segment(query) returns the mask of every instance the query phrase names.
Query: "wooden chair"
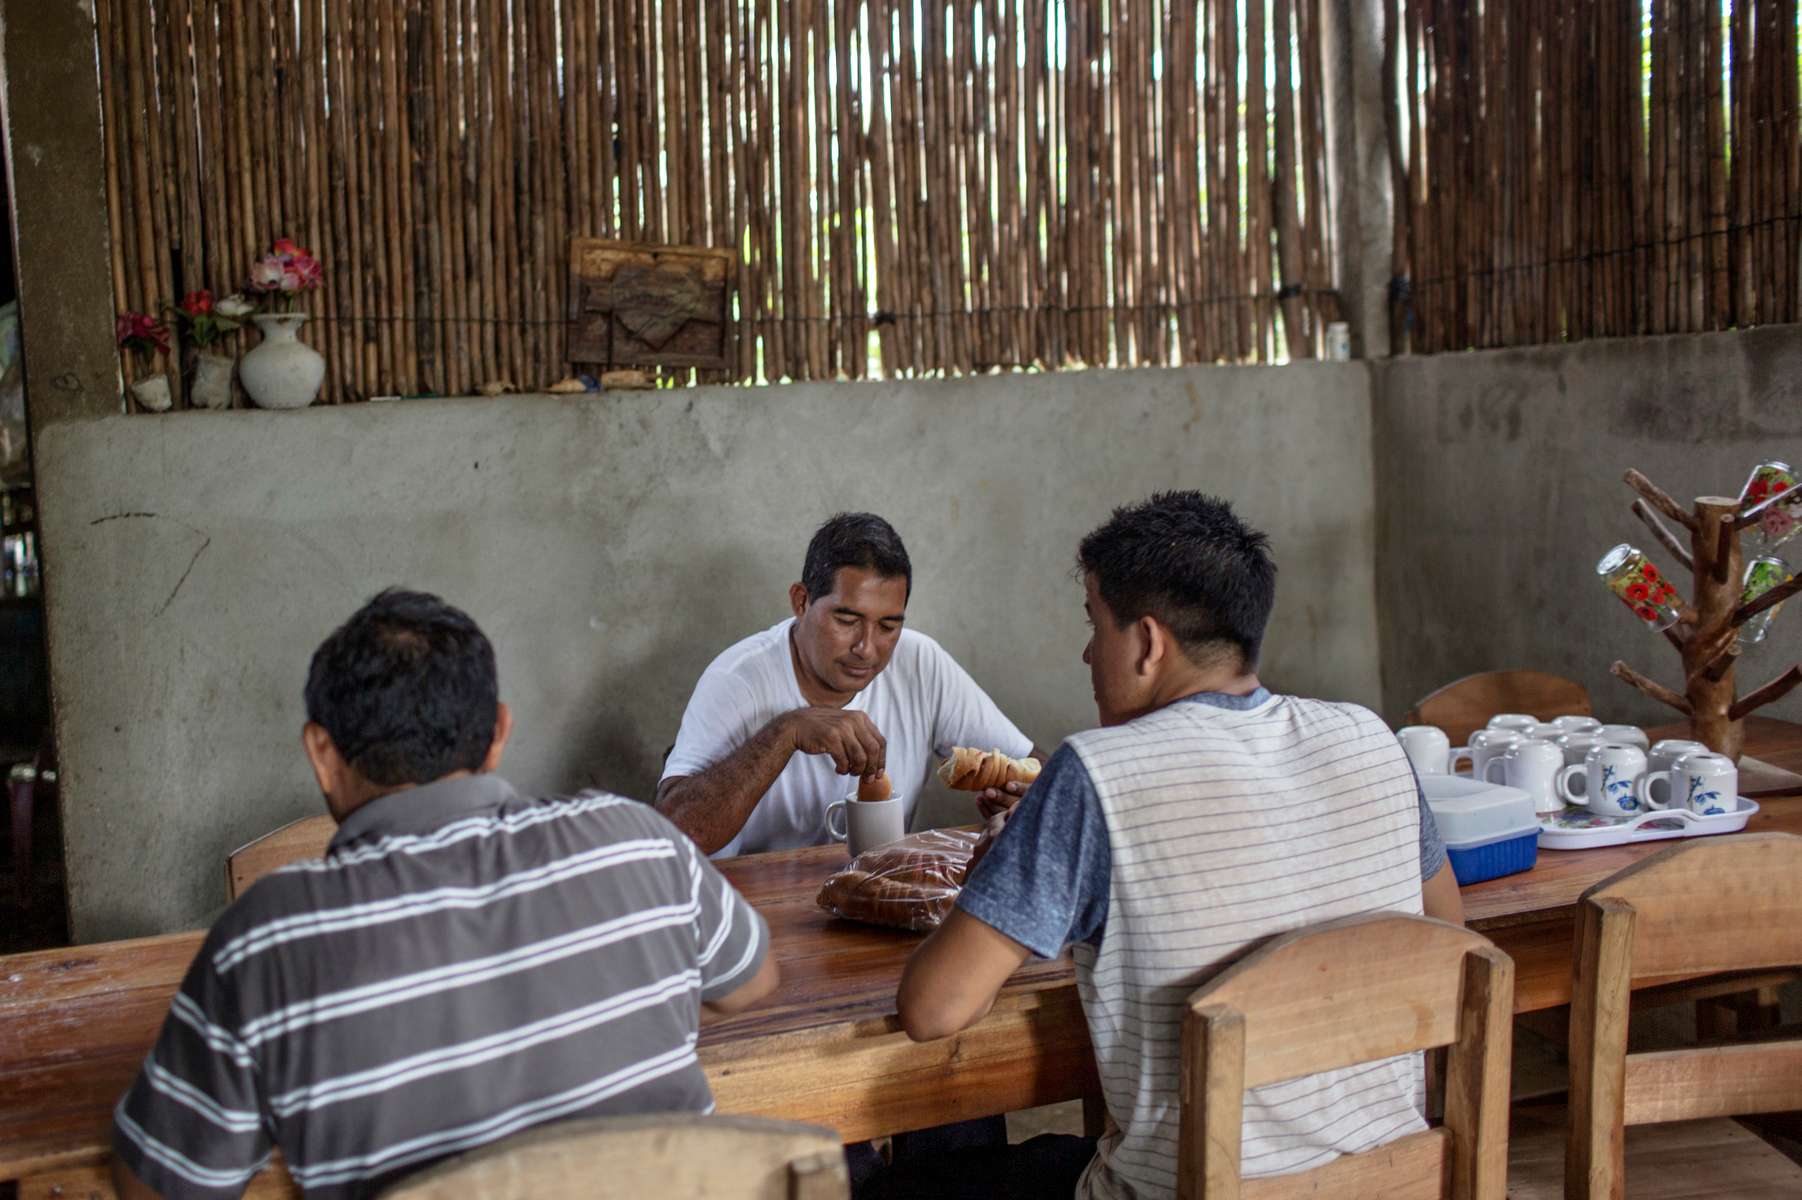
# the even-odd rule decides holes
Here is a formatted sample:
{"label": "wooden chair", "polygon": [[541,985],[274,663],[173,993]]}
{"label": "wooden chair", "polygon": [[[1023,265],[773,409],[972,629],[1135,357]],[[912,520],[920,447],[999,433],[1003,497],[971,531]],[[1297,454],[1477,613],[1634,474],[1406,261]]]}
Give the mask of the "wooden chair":
{"label": "wooden chair", "polygon": [[1436,725],[1445,731],[1455,747],[1468,742],[1470,734],[1483,727],[1491,717],[1504,712],[1527,713],[1545,722],[1562,715],[1593,715],[1589,696],[1582,684],[1560,677],[1531,670],[1503,670],[1470,675],[1437,689],[1419,701],[1408,713],[1404,723]]}
{"label": "wooden chair", "polygon": [[[1683,1143],[1692,1152],[1648,1164],[1636,1194],[1768,1196],[1802,1196],[1802,1168],[1725,1117],[1802,1108],[1802,1040],[1749,1041],[1631,1054],[1626,1051],[1632,981],[1679,974],[1761,970],[1802,964],[1802,838],[1782,833],[1682,842],[1586,890],[1578,905],[1569,1054],[1571,1081],[1562,1194],[1571,1200],[1613,1200],[1624,1195],[1627,1163]],[[1518,1197],[1557,1195],[1555,1184],[1544,1178],[1547,1155],[1535,1155],[1531,1142],[1521,1143],[1513,1179]],[[1655,1136],[1628,1138],[1627,1127],[1685,1121],[1686,1125]],[[1731,1158],[1736,1181],[1723,1191],[1722,1162]]]}
{"label": "wooden chair", "polygon": [[232,902],[261,877],[289,863],[322,856],[336,831],[338,824],[327,814],[320,814],[291,822],[240,847],[228,856],[225,867],[227,900]]}
{"label": "wooden chair", "polygon": [[435,1166],[383,1192],[384,1200],[523,1200],[554,1196],[707,1197],[722,1200],[831,1200],[849,1195],[844,1151],[833,1132],[811,1125],[749,1117],[662,1114],[574,1121],[529,1131]]}
{"label": "wooden chair", "polygon": [[[1479,934],[1430,918],[1381,913],[1322,925],[1275,938],[1193,994],[1183,1030],[1178,1195],[1182,1200],[1263,1200],[1328,1195],[1346,1200],[1449,1195],[1464,1200],[1504,1200],[1513,994],[1513,961]],[[1444,1045],[1450,1047],[1445,1088],[1445,1123],[1305,1172],[1240,1180],[1243,1089]]]}

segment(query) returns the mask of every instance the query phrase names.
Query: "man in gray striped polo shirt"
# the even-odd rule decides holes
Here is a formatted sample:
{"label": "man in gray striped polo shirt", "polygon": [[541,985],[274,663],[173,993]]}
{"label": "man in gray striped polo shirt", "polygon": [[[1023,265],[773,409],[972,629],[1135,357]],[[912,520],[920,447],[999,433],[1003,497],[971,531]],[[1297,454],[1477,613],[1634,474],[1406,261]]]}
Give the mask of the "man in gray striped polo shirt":
{"label": "man in gray striped polo shirt", "polygon": [[711,1112],[713,1100],[694,1052],[701,1006],[733,1012],[769,994],[777,980],[765,924],[685,837],[650,807],[601,792],[554,800],[525,799],[495,775],[512,723],[498,692],[493,648],[469,616],[430,595],[389,590],[374,598],[316,651],[308,674],[303,748],[339,830],[323,859],[297,863],[267,876],[228,909],[205,938],[142,1072],[115,1112],[115,1181],[122,1196],[237,1196],[277,1147],[308,1196],[363,1196],[426,1164],[546,1122],[581,1116],[662,1111]]}
{"label": "man in gray striped polo shirt", "polygon": [[[1079,552],[1092,635],[1084,650],[1102,728],[1072,736],[1051,760],[970,877],[952,916],[911,958],[897,1000],[906,1031],[918,1039],[946,1036],[978,1020],[1029,952],[1052,957],[1069,945],[1111,1121],[1101,1139],[1045,1136],[1005,1150],[947,1156],[931,1171],[898,1168],[867,1191],[868,1196],[1153,1198],[1176,1196],[1181,1019],[1193,990],[1261,940],[1320,921],[1385,909],[1462,919],[1456,884],[1405,755],[1379,718],[1360,707],[1271,694],[1255,675],[1276,573],[1265,540],[1213,497],[1180,491],[1120,511],[1083,541]],[[1248,1177],[1302,1170],[1424,1127],[1418,1055],[1251,1089],[1246,1098],[1241,1162]]]}

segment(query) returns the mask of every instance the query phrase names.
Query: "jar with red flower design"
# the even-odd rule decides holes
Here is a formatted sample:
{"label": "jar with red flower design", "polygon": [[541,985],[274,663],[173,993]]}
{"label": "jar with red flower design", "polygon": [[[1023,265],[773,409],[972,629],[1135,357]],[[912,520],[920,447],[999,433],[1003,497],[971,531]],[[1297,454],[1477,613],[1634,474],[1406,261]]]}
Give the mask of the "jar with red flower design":
{"label": "jar with red flower design", "polygon": [[1785,462],[1774,460],[1757,465],[1749,476],[1739,498],[1741,508],[1753,507],[1776,496],[1788,493],[1790,499],[1777,501],[1762,513],[1752,533],[1752,538],[1767,554],[1787,542],[1802,530],[1802,492],[1796,472]]}
{"label": "jar with red flower design", "polygon": [[1674,587],[1642,552],[1632,545],[1624,543],[1613,547],[1597,564],[1597,573],[1612,592],[1625,604],[1653,631],[1663,631],[1679,621],[1681,602]]}

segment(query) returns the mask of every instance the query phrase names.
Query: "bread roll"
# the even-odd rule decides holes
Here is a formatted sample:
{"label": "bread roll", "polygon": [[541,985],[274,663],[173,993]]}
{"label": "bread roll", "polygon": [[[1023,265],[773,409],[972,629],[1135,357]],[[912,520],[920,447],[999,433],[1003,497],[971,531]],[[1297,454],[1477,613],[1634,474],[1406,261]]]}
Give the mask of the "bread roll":
{"label": "bread roll", "polygon": [[930,830],[865,852],[827,880],[817,897],[819,907],[837,916],[867,923],[917,931],[936,929],[949,913],[964,882],[979,834],[962,830]]}
{"label": "bread roll", "polygon": [[939,778],[954,790],[979,791],[989,788],[1001,788],[1008,783],[1021,783],[1029,785],[1039,776],[1041,764],[1032,758],[1016,759],[1002,753],[998,749],[987,751],[958,746],[938,769]]}

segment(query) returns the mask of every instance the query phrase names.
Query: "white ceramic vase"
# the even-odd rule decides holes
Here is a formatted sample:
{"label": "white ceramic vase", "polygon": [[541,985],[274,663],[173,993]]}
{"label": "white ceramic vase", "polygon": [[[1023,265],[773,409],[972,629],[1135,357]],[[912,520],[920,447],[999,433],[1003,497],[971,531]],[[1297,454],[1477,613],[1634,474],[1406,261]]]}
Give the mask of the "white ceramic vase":
{"label": "white ceramic vase", "polygon": [[200,352],[196,357],[190,396],[191,406],[215,411],[228,408],[231,404],[234,359],[224,356]]}
{"label": "white ceramic vase", "polygon": [[291,409],[305,407],[315,399],[323,381],[326,363],[321,355],[298,339],[297,332],[309,317],[305,313],[259,314],[251,318],[264,339],[243,357],[239,365],[239,377],[252,402],[264,409]]}
{"label": "white ceramic vase", "polygon": [[172,396],[168,379],[165,374],[160,373],[132,382],[131,390],[138,403],[143,409],[153,412],[166,412],[172,407]]}

